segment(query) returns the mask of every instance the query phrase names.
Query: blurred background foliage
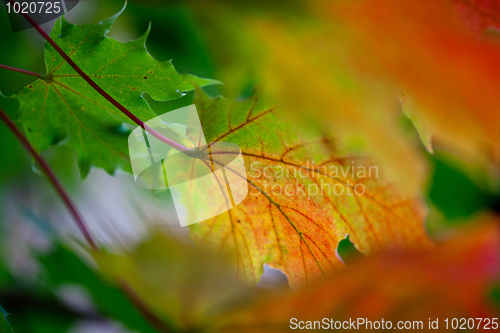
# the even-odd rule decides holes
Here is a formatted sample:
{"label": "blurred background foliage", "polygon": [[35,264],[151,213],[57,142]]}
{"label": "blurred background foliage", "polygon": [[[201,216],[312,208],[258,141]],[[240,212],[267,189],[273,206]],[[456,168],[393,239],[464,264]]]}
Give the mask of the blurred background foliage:
{"label": "blurred background foliage", "polygon": [[[2,249],[0,256],[0,304],[11,314],[7,319],[15,332],[51,333],[56,332],[155,332],[153,328],[123,294],[112,277],[106,279],[96,273],[91,260],[82,260],[78,241],[74,237],[74,229],[48,184],[32,164],[31,159],[4,124],[0,124],[0,198],[0,242]],[[250,11],[254,13],[274,11],[292,20],[300,16],[300,2],[286,2],[287,11],[282,11],[284,1],[254,1],[251,5],[244,2],[237,6],[238,16],[232,13],[215,23],[197,19],[196,4],[180,1],[144,0],[129,0],[127,7],[109,35],[123,42],[139,38],[151,23],[152,27],[147,43],[148,50],[158,60],[172,60],[178,72],[222,80],[226,85],[205,88],[209,94],[242,99],[248,96],[259,79],[250,67],[240,66],[240,72],[229,76],[226,70],[235,64],[226,63],[238,59],[240,65],[248,57],[252,57],[252,44],[231,27],[232,21]],[[500,198],[496,188],[480,177],[481,173],[470,169],[467,163],[445,151],[436,150],[435,154],[429,154],[419,142],[418,136],[410,120],[402,115],[400,126],[407,136],[416,142],[425,156],[429,167],[425,198],[430,210],[427,225],[430,232],[438,238],[486,211],[500,212]],[[43,54],[43,40],[32,30],[12,34],[7,17],[2,10],[0,14],[0,63],[40,73],[44,73]],[[55,147],[43,153],[56,173],[86,211],[98,208],[98,221],[121,219],[105,207],[86,202],[86,197],[101,190],[99,180],[108,175],[99,174],[96,179],[84,181],[97,188],[90,190],[81,183],[74,153],[65,147]],[[83,0],[66,18],[74,24],[95,23],[116,13],[123,5],[123,0]],[[0,90],[5,97],[14,94],[33,81],[31,77],[8,71],[0,70]],[[146,96],[157,115],[192,103],[193,94],[189,93],[181,98],[167,103],[159,103]],[[360,256],[347,238],[340,243],[338,253],[348,264]],[[13,118],[16,114],[17,101],[0,97],[0,104]],[[102,234],[115,234],[116,241],[108,241],[118,247],[128,236],[117,230],[118,223]],[[225,29],[232,41],[217,48],[217,29]],[[121,214],[129,217],[131,213],[114,201],[103,206],[116,205]],[[168,285],[170,276],[156,276],[156,283]],[[490,294],[500,304],[500,289],[496,288]],[[154,194],[135,189],[149,201]],[[136,204],[128,197],[120,203],[132,207]],[[153,227],[175,229],[170,225],[154,225]],[[116,181],[129,180],[126,175],[120,175]],[[46,31],[51,29],[52,21],[43,26]],[[170,303],[176,298],[165,291]],[[235,54],[227,55],[229,44]],[[64,216],[59,220],[53,218],[56,214]],[[159,252],[166,251],[160,242]],[[188,304],[190,299],[185,293],[184,298]]]}

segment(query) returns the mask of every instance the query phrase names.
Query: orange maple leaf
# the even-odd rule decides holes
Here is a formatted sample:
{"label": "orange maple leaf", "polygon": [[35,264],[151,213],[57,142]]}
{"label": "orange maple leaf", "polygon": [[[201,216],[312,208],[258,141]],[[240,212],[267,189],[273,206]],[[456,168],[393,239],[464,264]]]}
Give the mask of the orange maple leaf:
{"label": "orange maple leaf", "polygon": [[400,321],[423,322],[423,329],[428,329],[429,320],[439,319],[439,331],[447,331],[444,319],[461,318],[474,318],[476,326],[480,319],[488,318],[491,327],[491,318],[499,317],[493,305],[488,300],[488,294],[493,283],[498,280],[500,272],[500,232],[497,218],[487,217],[475,225],[429,251],[417,253],[385,253],[377,257],[363,259],[349,268],[332,276],[328,280],[300,291],[267,295],[251,305],[233,312],[221,319],[222,331],[281,332],[290,330],[291,318],[301,321],[319,321],[321,326],[323,318],[344,322],[360,318],[371,321],[391,321],[393,330]]}

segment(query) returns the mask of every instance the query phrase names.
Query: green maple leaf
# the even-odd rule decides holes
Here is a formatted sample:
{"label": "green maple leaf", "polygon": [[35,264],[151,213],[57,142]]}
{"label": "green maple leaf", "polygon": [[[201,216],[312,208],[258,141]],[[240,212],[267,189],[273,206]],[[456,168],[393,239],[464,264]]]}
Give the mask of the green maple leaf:
{"label": "green maple leaf", "polygon": [[[22,90],[16,97],[20,103],[20,116],[18,120],[23,126],[30,142],[38,151],[42,151],[51,145],[64,144],[76,149],[82,176],[86,176],[92,165],[113,173],[117,168],[130,171],[127,143],[128,132],[121,124],[133,122],[93,89],[77,73],[47,42],[45,48],[46,75]],[[149,30],[139,40],[123,43],[105,36],[123,10],[117,14],[95,25],[91,24],[80,26],[71,25],[63,17],[56,22],[50,36],[91,79],[141,120],[146,121],[156,116],[142,95],[147,92],[154,100],[167,101],[183,96],[182,92],[191,90],[195,87],[218,83],[217,81],[198,78],[191,75],[177,73],[170,61],[160,62],[152,58],[146,49],[145,44]]]}

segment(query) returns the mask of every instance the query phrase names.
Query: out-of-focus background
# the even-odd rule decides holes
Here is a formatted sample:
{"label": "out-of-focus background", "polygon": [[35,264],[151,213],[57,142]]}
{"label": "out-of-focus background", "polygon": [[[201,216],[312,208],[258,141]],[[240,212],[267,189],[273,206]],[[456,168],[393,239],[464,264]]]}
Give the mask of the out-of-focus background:
{"label": "out-of-focus background", "polygon": [[[88,267],[77,259],[70,261],[66,252],[59,253],[61,257],[49,256],[43,260],[37,259],[54,250],[61,238],[78,254],[82,239],[71,218],[45,178],[5,125],[0,124],[0,304],[14,316],[7,317],[15,332],[69,332],[74,333],[129,332],[123,324],[102,314],[96,304],[95,292],[108,309],[114,307],[117,312],[130,310],[120,308],[123,300],[116,288],[102,283]],[[170,235],[186,239],[188,231],[179,227],[168,193],[162,196],[135,186],[132,175],[119,171],[113,176],[94,168],[85,180],[81,180],[75,151],[63,146],[56,146],[42,153],[52,167],[83,213],[97,239],[108,246],[109,251],[131,249],[148,237],[150,230],[161,230]],[[140,38],[151,24],[151,32],[147,41],[147,50],[158,60],[172,60],[177,71],[223,81],[226,86],[212,86],[205,89],[211,96],[223,95],[243,100],[262,79],[250,69],[237,73],[239,81],[226,82],[228,65],[224,59],[227,43],[218,49],[212,23],[202,21],[193,2],[129,0],[125,11],[118,19],[109,36],[123,42]],[[494,177],[486,176],[468,161],[439,146],[435,146],[433,155],[421,143],[414,125],[406,115],[401,112],[397,124],[401,132],[414,143],[427,168],[422,187],[423,199],[429,208],[427,227],[431,236],[441,238],[485,211],[500,212],[500,198]],[[17,33],[11,32],[7,16],[2,8],[0,12],[0,63],[44,74],[43,39],[32,29]],[[65,18],[73,24],[96,23],[118,12],[123,6],[122,0],[82,0]],[[5,96],[11,96],[33,81],[32,77],[0,69],[0,91]],[[183,97],[170,102],[157,102],[145,96],[155,112],[160,114],[191,104],[194,93],[188,93]],[[273,288],[288,283],[281,273],[266,268],[261,286]],[[341,242],[338,252],[347,263],[357,253],[347,239]],[[18,106],[16,99],[0,98],[0,105],[15,119]],[[242,5],[239,11],[259,12],[277,10],[259,2],[251,10]],[[44,30],[50,32],[54,21],[43,25]],[[231,19],[223,17],[226,21],[227,29],[231,29]],[[299,15],[293,8],[289,15]],[[296,6],[294,2],[286,6]]]}

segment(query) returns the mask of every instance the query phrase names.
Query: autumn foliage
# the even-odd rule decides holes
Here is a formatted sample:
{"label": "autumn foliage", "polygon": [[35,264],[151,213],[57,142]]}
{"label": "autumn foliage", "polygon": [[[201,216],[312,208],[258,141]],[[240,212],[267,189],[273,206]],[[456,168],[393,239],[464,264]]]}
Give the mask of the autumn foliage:
{"label": "autumn foliage", "polygon": [[[439,331],[447,331],[444,319],[466,318],[493,323],[500,313],[500,221],[498,216],[500,155],[500,2],[492,0],[334,0],[252,2],[215,0],[162,3],[154,1],[123,3],[117,0],[102,6],[118,13],[97,23],[75,25],[65,16],[55,22],[40,59],[22,61],[11,55],[27,49],[12,36],[4,43],[11,46],[0,58],[2,74],[2,118],[37,158],[33,170],[46,175],[85,233],[89,228],[90,245],[70,228],[72,220],[61,213],[61,222],[50,222],[59,211],[45,201],[46,190],[5,127],[0,134],[19,157],[20,175],[13,171],[0,181],[9,213],[2,217],[4,257],[0,262],[0,304],[17,316],[0,316],[0,331],[68,332],[76,320],[118,321],[126,329],[141,332],[279,332],[291,330],[292,318],[303,323],[334,321],[347,322],[356,318],[395,323],[421,321],[427,331],[431,320],[439,320]],[[249,194],[243,202],[224,213],[184,229],[174,228],[176,211],[169,190],[141,190],[132,177],[127,138],[135,126],[143,123],[165,112],[195,103],[203,133],[190,125],[166,124],[194,157],[206,145],[199,140],[202,133],[208,144],[233,143],[241,149],[247,178],[234,172],[228,176],[245,178]],[[193,174],[197,161],[211,173],[214,164],[235,152],[214,149],[184,165],[178,165],[179,174]],[[61,320],[40,321],[30,305],[16,303],[24,292],[32,299],[61,309]],[[85,195],[103,200],[80,215],[82,222],[99,213],[95,223],[83,226],[69,196],[54,175],[60,176],[79,207]],[[6,222],[10,218],[36,234],[45,246],[26,245],[21,252],[13,240],[22,229]],[[76,294],[93,315],[67,305],[68,285],[85,292]],[[265,284],[273,267],[284,283]],[[25,185],[33,194],[26,200],[17,195]],[[23,72],[37,78],[30,81],[15,81]],[[9,67],[17,62],[28,67],[29,72]],[[83,190],[99,174],[95,189]],[[124,43],[122,37],[136,34],[138,38]],[[31,72],[36,61],[44,74]],[[25,266],[34,267],[29,274],[19,274]],[[111,183],[115,194],[99,197],[110,188]],[[8,169],[12,157],[1,162]],[[43,203],[33,210],[30,201]],[[153,18],[152,27],[140,26]],[[133,226],[125,221],[136,215]],[[70,168],[76,174],[64,176]]]}

